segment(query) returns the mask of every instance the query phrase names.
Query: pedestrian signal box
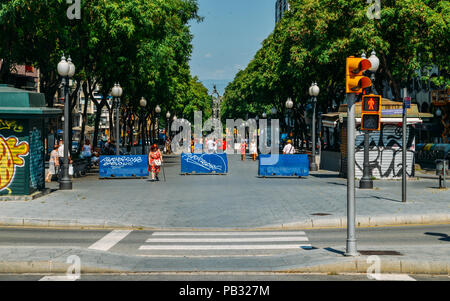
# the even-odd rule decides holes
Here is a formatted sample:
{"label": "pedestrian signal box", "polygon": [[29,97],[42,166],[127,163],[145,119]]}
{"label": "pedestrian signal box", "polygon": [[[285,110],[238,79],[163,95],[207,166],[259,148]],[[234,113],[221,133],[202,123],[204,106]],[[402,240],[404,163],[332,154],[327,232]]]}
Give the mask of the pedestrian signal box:
{"label": "pedestrian signal box", "polygon": [[361,114],[361,130],[370,131],[379,131],[381,122],[381,95],[364,95],[362,99]]}

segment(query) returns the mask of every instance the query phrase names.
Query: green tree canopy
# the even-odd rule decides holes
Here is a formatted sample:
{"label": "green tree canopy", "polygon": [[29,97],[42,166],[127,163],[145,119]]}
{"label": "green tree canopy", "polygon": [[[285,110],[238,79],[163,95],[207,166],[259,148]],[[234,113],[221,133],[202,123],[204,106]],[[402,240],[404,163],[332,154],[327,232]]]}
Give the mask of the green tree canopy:
{"label": "green tree canopy", "polygon": [[349,56],[360,56],[364,51],[368,57],[374,48],[381,62],[376,77],[377,91],[381,91],[384,81],[389,85],[395,98],[399,99],[401,87],[405,87],[417,75],[417,71],[429,69],[434,65],[439,67],[441,73],[430,80],[438,86],[450,87],[449,73],[448,46],[450,37],[448,28],[450,5],[448,1],[428,0],[387,0],[381,2],[380,19],[368,19],[367,12],[371,4],[357,0],[290,0],[291,8],[277,25],[271,35],[262,43],[262,47],[244,71],[239,72],[226,89],[224,107],[224,113],[230,117],[254,110],[260,105],[274,105],[279,112],[284,111],[284,103],[289,96],[302,108],[309,97],[308,89],[312,82],[317,82],[321,89],[319,100],[326,109],[334,99],[338,103],[345,98],[345,59]]}

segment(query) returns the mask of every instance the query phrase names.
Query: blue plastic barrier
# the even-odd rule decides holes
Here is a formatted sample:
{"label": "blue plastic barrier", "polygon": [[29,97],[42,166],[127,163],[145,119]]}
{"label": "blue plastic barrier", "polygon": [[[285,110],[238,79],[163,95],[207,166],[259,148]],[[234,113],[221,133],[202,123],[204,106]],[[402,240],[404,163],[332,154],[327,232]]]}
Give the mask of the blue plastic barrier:
{"label": "blue plastic barrier", "polygon": [[415,162],[420,165],[424,168],[435,168],[435,161],[438,159],[445,159],[450,160],[450,144],[417,144],[415,151]]}
{"label": "blue plastic barrier", "polygon": [[149,175],[148,168],[148,157],[145,155],[129,155],[127,156],[100,156],[99,167],[99,178],[118,178],[141,177],[146,177]]}
{"label": "blue plastic barrier", "polygon": [[224,174],[228,173],[228,162],[226,153],[218,154],[209,154],[201,153],[203,154],[187,153],[183,153],[181,156],[181,174]]}
{"label": "blue plastic barrier", "polygon": [[259,157],[259,161],[258,176],[262,177],[283,176],[290,176],[301,177],[309,175],[309,162],[307,154],[289,155],[285,155],[281,154],[277,155],[265,155],[261,154]]}

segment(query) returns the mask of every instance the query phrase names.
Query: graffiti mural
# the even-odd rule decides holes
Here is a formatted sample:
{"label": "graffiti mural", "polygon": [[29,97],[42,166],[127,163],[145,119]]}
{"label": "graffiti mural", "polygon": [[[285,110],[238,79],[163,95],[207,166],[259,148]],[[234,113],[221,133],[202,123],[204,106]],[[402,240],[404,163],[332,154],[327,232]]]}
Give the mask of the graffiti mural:
{"label": "graffiti mural", "polygon": [[23,126],[19,124],[18,123],[17,121],[13,120],[8,120],[0,119],[0,130],[11,130],[18,133],[23,132]]}
{"label": "graffiti mural", "polygon": [[37,189],[43,188],[44,186],[45,171],[43,163],[44,161],[44,146],[42,140],[41,132],[38,128],[34,127],[30,134],[30,150],[31,148],[30,155],[30,184],[32,188]]}
{"label": "graffiti mural", "polygon": [[221,154],[201,154],[183,153],[181,157],[181,173],[219,173],[223,174],[228,172],[228,164],[227,155],[223,153]]}
{"label": "graffiti mural", "polygon": [[[369,165],[372,176],[376,178],[398,178],[402,176],[402,126],[393,124],[383,124],[379,132],[371,132],[369,138]],[[414,127],[408,125],[407,130],[406,144],[407,151],[406,172],[408,176],[413,176],[413,170],[415,147]],[[356,137],[355,164],[355,171],[357,179],[362,177],[364,158],[364,135],[361,131]]]}
{"label": "graffiti mural", "polygon": [[24,141],[20,142],[17,137],[13,136],[6,138],[0,134],[0,191],[7,190],[10,184],[13,182],[16,170],[16,167],[23,167],[25,164],[25,159],[22,157],[26,157],[29,153],[29,147],[28,143]]}

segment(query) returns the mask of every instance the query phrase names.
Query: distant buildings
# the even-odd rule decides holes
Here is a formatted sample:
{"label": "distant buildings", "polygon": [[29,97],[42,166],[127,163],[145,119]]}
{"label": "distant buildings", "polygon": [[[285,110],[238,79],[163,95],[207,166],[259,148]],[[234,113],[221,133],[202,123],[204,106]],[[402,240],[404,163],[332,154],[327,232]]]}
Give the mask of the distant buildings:
{"label": "distant buildings", "polygon": [[289,10],[290,7],[289,6],[288,0],[277,0],[275,6],[275,23],[278,23],[284,15],[285,11]]}
{"label": "distant buildings", "polygon": [[[5,83],[13,86],[17,88],[37,92],[39,92],[39,70],[31,66],[23,65],[14,65],[11,69],[11,74],[10,72],[9,77]],[[1,69],[3,61],[4,60],[0,59],[0,69]]]}

